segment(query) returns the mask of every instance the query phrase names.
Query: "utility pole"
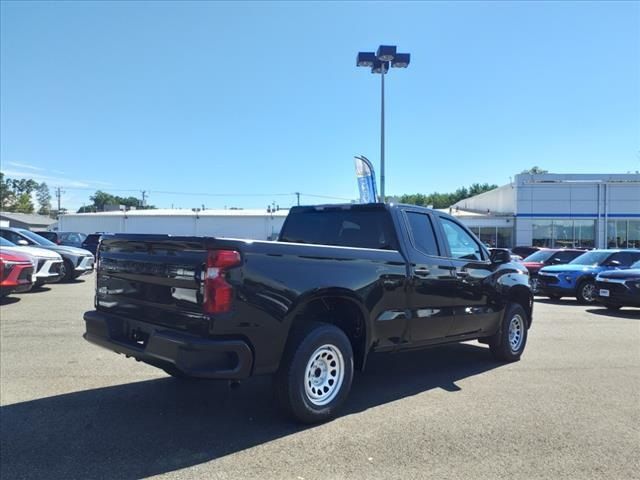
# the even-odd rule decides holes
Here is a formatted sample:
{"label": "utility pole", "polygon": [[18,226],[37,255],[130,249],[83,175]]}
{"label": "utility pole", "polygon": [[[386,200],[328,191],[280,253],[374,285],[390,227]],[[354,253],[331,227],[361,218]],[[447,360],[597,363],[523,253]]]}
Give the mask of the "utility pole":
{"label": "utility pole", "polygon": [[141,205],[142,207],[146,206],[146,203],[147,191],[143,190],[142,192],[141,190],[142,197],[142,201]]}
{"label": "utility pole", "polygon": [[61,195],[66,192],[59,187],[57,187],[55,193],[55,194],[57,198],[57,212],[58,216],[60,215],[61,205]]}
{"label": "utility pole", "polygon": [[295,192],[295,194],[297,197],[297,206],[300,206],[300,192]]}

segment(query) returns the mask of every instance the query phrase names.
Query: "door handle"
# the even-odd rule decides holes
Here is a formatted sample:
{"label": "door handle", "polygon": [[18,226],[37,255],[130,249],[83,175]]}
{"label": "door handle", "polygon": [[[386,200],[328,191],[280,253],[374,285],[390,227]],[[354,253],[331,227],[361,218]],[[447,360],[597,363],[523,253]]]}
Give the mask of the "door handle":
{"label": "door handle", "polygon": [[422,278],[426,277],[430,274],[430,270],[426,268],[418,268],[414,269],[414,275],[418,277],[422,277]]}

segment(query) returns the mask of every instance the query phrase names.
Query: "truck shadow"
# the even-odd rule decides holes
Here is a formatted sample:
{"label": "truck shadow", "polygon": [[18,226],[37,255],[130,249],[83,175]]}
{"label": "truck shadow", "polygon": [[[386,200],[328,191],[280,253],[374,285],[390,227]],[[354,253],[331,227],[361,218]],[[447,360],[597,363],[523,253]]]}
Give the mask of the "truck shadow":
{"label": "truck shadow", "polygon": [[596,308],[588,309],[587,312],[598,315],[615,318],[630,319],[640,320],[640,309],[635,308],[627,308],[615,311],[606,309],[605,306],[601,308]]}
{"label": "truck shadow", "polygon": [[[0,449],[2,453],[0,478],[140,478],[172,471],[203,463],[314,427],[297,425],[286,419],[275,406],[268,376],[245,381],[239,389],[230,389],[224,382],[184,381],[164,378],[71,393],[4,406],[0,410]],[[383,404],[437,388],[453,391],[460,390],[455,382],[499,367],[486,348],[471,344],[460,344],[426,350],[372,357],[365,373],[356,375],[352,392],[341,415],[356,414]]]}

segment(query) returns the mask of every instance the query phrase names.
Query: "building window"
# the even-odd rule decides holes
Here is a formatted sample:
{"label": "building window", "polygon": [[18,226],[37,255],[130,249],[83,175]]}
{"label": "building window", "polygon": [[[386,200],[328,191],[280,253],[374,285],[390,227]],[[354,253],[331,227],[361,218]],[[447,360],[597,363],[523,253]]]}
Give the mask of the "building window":
{"label": "building window", "polygon": [[496,247],[496,227],[479,227],[479,238],[482,243],[486,246],[490,248]]}
{"label": "building window", "polygon": [[553,241],[553,237],[552,233],[553,227],[553,222],[550,220],[538,220],[533,224],[532,239],[532,246],[541,247],[552,247]]}
{"label": "building window", "polygon": [[497,227],[497,248],[513,248],[513,227]]}
{"label": "building window", "polygon": [[595,220],[536,220],[533,225],[532,238],[532,245],[537,247],[558,248],[574,248],[578,247],[587,248],[594,248],[595,244]]}
{"label": "building window", "polygon": [[609,220],[607,226],[607,248],[640,248],[640,220]]}
{"label": "building window", "polygon": [[574,243],[573,220],[554,220],[552,232],[553,232],[553,248],[570,248],[574,247]]}
{"label": "building window", "polygon": [[574,220],[574,247],[583,248],[595,248],[595,220]]}

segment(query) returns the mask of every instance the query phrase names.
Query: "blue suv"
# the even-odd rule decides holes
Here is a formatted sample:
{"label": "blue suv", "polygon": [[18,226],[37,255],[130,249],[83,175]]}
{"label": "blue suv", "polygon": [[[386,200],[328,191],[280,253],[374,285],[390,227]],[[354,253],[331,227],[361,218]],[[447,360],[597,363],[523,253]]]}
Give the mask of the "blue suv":
{"label": "blue suv", "polygon": [[627,250],[595,250],[589,251],[579,256],[567,264],[562,265],[543,267],[537,275],[540,282],[540,294],[545,295],[552,299],[557,299],[567,296],[575,296],[579,303],[586,304],[594,303],[596,299],[595,284],[595,278],[598,273],[609,270],[629,268],[632,264],[640,259],[640,250],[625,249]]}

